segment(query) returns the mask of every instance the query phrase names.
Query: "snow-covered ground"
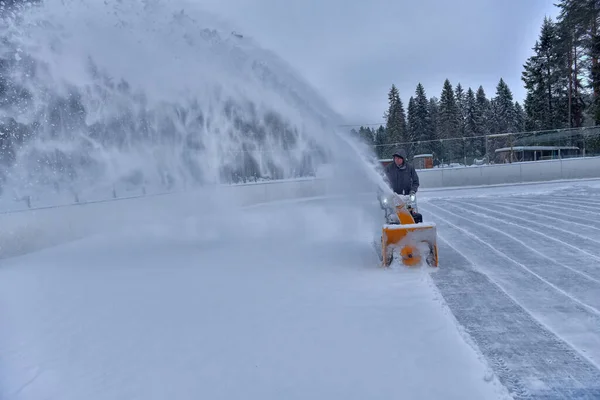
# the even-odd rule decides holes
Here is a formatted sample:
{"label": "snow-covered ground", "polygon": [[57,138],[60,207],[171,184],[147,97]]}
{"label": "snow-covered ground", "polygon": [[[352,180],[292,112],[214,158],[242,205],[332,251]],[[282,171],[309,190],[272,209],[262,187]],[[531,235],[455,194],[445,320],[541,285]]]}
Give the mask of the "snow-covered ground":
{"label": "snow-covered ground", "polygon": [[426,220],[435,221],[438,226],[441,267],[432,277],[450,309],[490,362],[498,376],[515,398],[562,399],[600,399],[600,180],[447,191],[428,191],[420,207]]}
{"label": "snow-covered ground", "polygon": [[273,203],[242,209],[205,209],[194,216],[178,215],[178,208],[133,226],[116,227],[112,232],[0,261],[0,399],[217,399],[334,398],[487,399],[504,398],[509,391],[514,398],[600,398],[600,182],[583,182],[421,192],[421,209],[426,220],[438,223],[440,262],[439,270],[381,270],[370,243],[382,220],[374,196],[358,195],[354,198]]}

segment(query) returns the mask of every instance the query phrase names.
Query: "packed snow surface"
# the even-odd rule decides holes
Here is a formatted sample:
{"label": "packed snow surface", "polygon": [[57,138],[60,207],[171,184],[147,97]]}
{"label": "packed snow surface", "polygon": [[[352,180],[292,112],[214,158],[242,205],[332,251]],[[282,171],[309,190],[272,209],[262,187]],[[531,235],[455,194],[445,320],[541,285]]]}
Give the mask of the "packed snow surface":
{"label": "packed snow surface", "polygon": [[[438,270],[381,269],[370,243],[383,218],[374,194],[359,194],[345,198],[286,201],[245,208],[200,204],[195,215],[183,214],[180,206],[115,227],[111,231],[0,261],[0,298],[2,325],[0,332],[0,399],[239,399],[333,399],[495,399],[499,398],[594,399],[600,398],[600,185],[597,181],[445,191],[424,191],[420,195],[420,207],[426,222],[437,223],[441,265]],[[114,202],[115,213],[124,202]]]}
{"label": "packed snow surface", "polygon": [[442,268],[432,278],[458,321],[477,344],[501,381],[515,399],[600,399],[600,180],[570,182],[564,182],[444,191],[430,191],[422,196],[421,210],[428,220],[437,223]]}
{"label": "packed snow surface", "polygon": [[477,350],[466,339],[424,270],[380,270],[369,240],[381,217],[374,196],[356,198],[291,202],[228,211],[227,216],[214,210],[179,220],[175,208],[170,216],[151,218],[146,223],[2,261],[0,272],[0,300],[2,307],[0,398],[4,399],[213,399],[362,399],[371,398],[468,399],[497,399],[504,392]]}

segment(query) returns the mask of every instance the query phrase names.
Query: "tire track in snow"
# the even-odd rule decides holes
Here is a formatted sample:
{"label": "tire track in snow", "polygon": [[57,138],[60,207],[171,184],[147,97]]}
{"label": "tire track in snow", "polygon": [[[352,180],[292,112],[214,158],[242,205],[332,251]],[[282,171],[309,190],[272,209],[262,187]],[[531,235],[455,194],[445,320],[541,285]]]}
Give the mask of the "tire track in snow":
{"label": "tire track in snow", "polygon": [[582,204],[581,202],[571,201],[575,199],[569,197],[561,201],[550,200],[546,198],[524,198],[524,200],[531,202],[535,202],[540,204],[556,206],[557,207],[567,207],[574,210],[579,211],[590,213],[594,215],[600,215],[600,208],[598,205]]}
{"label": "tire track in snow", "polygon": [[[480,220],[491,220],[496,225],[506,225],[508,229],[501,231],[502,234],[513,238],[528,249],[536,253],[541,257],[547,259],[552,263],[563,267],[600,285],[600,257],[582,250],[575,246],[523,225],[508,221],[511,216],[501,211],[495,211],[487,207],[469,203],[461,203],[462,208],[451,204],[455,202],[449,202],[445,207],[475,215]],[[600,307],[600,297],[596,294],[600,292],[600,287],[594,287],[595,293],[594,300],[598,301],[598,307]],[[474,211],[468,207],[473,207],[482,211]],[[541,225],[544,230],[552,227]],[[481,227],[487,225],[473,222]],[[500,215],[501,218],[493,216],[493,214]],[[454,211],[453,215],[460,215]],[[487,227],[493,230],[497,228]],[[567,276],[564,278],[573,279]],[[600,247],[600,241],[597,246]]]}
{"label": "tire track in snow", "polygon": [[[515,399],[556,399],[590,397],[600,393],[600,370],[596,368],[574,350],[540,324],[501,288],[475,267],[473,261],[461,254],[463,236],[439,234],[439,249],[443,266],[431,277],[457,320],[474,341],[487,359],[501,382]],[[452,230],[442,222],[437,225],[444,232]]]}
{"label": "tire track in snow", "polygon": [[[455,246],[462,254],[470,259],[484,273],[504,290],[534,317],[577,350],[592,363],[596,365],[600,364],[600,318],[581,303],[537,274],[525,265],[516,261],[500,251],[487,241],[473,233],[472,224],[467,224],[467,229],[453,216],[446,218],[442,216],[446,212],[441,208],[429,202],[425,214],[430,214],[437,224],[445,223],[452,232],[446,232],[443,228],[438,231],[448,238],[451,234],[454,240],[458,242]],[[441,212],[432,212],[429,206],[438,208]],[[501,242],[500,238],[492,237],[493,243]],[[478,233],[487,233],[483,231]]]}
{"label": "tire track in snow", "polygon": [[[513,200],[517,200],[521,204],[525,204],[537,209],[544,209],[548,208],[557,210],[556,212],[567,215],[583,218],[589,221],[594,221],[600,224],[600,209],[597,211],[581,209],[582,208],[575,207],[571,204],[553,203],[545,202],[542,200],[532,200],[525,198],[513,198]],[[576,215],[573,214],[575,211]]]}
{"label": "tire track in snow", "polygon": [[598,200],[593,199],[588,197],[583,198],[580,196],[568,196],[563,195],[559,196],[553,196],[553,198],[563,200],[563,202],[571,202],[584,205],[596,205],[600,208],[600,199]]}
{"label": "tire track in snow", "polygon": [[[500,256],[516,264],[569,299],[575,302],[600,318],[600,305],[597,304],[600,300],[596,294],[600,292],[600,283],[585,275],[575,275],[578,271],[566,268],[528,245],[511,234],[495,227],[471,220],[453,211],[456,207],[446,203],[443,208],[438,208],[453,219],[465,220],[471,224],[471,233],[476,235],[481,243],[490,248]],[[572,293],[582,287],[587,288],[586,294],[590,293],[584,301]],[[504,223],[502,220],[498,219],[499,223]],[[516,254],[511,258],[510,254]]]}
{"label": "tire track in snow", "polygon": [[[526,215],[529,221],[537,222],[541,225],[546,226],[556,227],[556,225],[548,225],[549,220],[554,221],[560,224],[563,230],[572,233],[581,234],[585,236],[593,238],[596,240],[600,240],[600,227],[594,226],[588,224],[580,223],[566,217],[561,218],[557,215],[553,216],[549,215],[550,213],[542,214],[538,212],[529,211],[524,209],[525,207],[519,205],[519,209],[515,210],[514,205],[498,204],[496,202],[488,201],[483,201],[476,199],[474,199],[464,203],[484,205],[489,209],[501,212],[511,217],[516,214],[521,215]],[[566,229],[567,225],[571,229]]]}
{"label": "tire track in snow", "polygon": [[[540,206],[537,204],[532,204],[520,202],[509,198],[502,199],[502,205],[506,207],[510,205],[519,209],[517,211],[524,209],[532,210],[529,212],[531,212],[541,216],[550,216],[567,221],[576,221],[578,224],[590,227],[596,227],[600,226],[600,223],[589,222],[591,219],[573,215],[567,210],[562,208],[558,211],[553,211],[546,207]],[[470,199],[470,201],[479,201],[499,206],[498,202],[490,199],[482,200],[484,199]]]}
{"label": "tire track in snow", "polygon": [[[522,224],[510,223],[513,225],[545,237],[550,240],[584,254],[596,262],[600,262],[600,241],[581,235],[547,225],[540,224],[536,222],[517,216],[513,214],[509,215],[503,212],[493,211],[488,209],[488,214],[485,216],[494,219],[499,217],[493,217],[493,215],[499,216],[501,220],[506,221],[507,217],[522,222]],[[575,236],[576,240],[566,240],[568,236]],[[537,225],[538,229],[533,229],[528,226]],[[553,236],[548,234],[554,232]]]}

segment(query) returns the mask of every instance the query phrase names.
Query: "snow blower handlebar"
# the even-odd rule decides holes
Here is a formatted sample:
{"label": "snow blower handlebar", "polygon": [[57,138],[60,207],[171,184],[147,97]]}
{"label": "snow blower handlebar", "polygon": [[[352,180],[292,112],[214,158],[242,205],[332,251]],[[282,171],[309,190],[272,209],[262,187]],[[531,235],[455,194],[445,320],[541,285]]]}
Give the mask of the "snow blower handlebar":
{"label": "snow blower handlebar", "polygon": [[378,198],[379,202],[382,209],[388,211],[396,212],[397,208],[404,208],[413,209],[417,212],[417,205],[416,194],[413,193],[409,195],[399,195],[395,193],[385,194],[382,192],[378,192]]}

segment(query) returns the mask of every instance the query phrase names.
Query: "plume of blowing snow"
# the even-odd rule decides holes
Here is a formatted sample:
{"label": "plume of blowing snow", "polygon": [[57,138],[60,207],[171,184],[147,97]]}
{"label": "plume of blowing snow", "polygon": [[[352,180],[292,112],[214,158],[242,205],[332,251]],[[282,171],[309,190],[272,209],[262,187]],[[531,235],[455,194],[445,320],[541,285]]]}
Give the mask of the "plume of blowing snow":
{"label": "plume of blowing snow", "polygon": [[340,155],[340,136],[334,134],[334,125],[341,120],[319,94],[282,60],[214,16],[183,0],[133,0],[123,1],[45,0],[38,3],[27,3],[16,12],[4,13],[0,28],[0,35],[6,39],[0,47],[5,88],[0,106],[0,131],[5,133],[0,162],[0,186],[3,192],[57,192],[78,193],[84,197],[93,190],[108,192],[117,184],[165,190],[200,184],[312,176],[323,164],[355,157],[357,153]]}

